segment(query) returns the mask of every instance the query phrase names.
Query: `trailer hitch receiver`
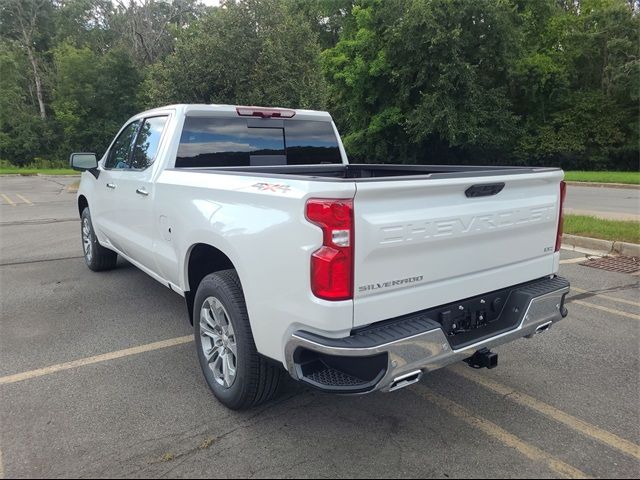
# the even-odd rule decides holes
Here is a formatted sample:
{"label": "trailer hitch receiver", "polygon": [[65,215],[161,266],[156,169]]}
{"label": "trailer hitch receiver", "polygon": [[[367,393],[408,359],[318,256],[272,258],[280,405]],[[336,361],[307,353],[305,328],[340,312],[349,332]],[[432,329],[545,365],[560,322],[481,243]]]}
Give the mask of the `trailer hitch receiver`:
{"label": "trailer hitch receiver", "polygon": [[484,368],[491,369],[497,367],[498,363],[498,354],[485,348],[480,350],[479,350],[472,356],[464,360],[469,366],[475,369],[479,369]]}

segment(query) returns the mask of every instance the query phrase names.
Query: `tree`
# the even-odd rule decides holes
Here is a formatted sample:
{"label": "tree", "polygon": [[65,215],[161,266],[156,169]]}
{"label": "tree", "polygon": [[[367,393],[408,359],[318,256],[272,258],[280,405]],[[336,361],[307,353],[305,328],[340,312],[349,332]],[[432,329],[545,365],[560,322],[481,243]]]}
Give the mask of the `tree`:
{"label": "tree", "polygon": [[516,135],[518,120],[512,112],[507,83],[513,47],[514,28],[509,11],[497,3],[468,0],[448,1],[378,1],[360,2],[353,10],[356,26],[344,35],[335,48],[324,53],[325,69],[331,86],[331,107],[337,111],[340,124],[347,134],[345,140],[350,151],[362,160],[383,162],[426,161],[434,153],[442,154],[443,150],[456,151],[508,150],[510,140]]}
{"label": "tree", "polygon": [[79,48],[87,47],[98,53],[106,53],[121,41],[119,34],[113,27],[113,19],[117,13],[111,0],[65,0],[59,2],[55,11],[55,31],[54,44],[59,45],[65,43],[73,45]]}
{"label": "tree", "polygon": [[344,31],[352,26],[353,20],[352,10],[353,6],[353,0],[292,0],[291,8],[293,12],[302,14],[305,19],[307,24],[317,33],[319,42],[322,49],[332,48],[336,45]]}
{"label": "tree", "polygon": [[137,93],[141,79],[128,53],[122,49],[114,49],[101,56],[87,48],[77,48],[67,43],[55,48],[54,55],[56,75],[52,106],[63,135],[58,150],[60,156],[66,156],[70,151],[79,150],[103,152],[114,135],[126,119],[135,113],[139,108],[137,104]]}
{"label": "tree", "polygon": [[37,106],[30,101],[29,92],[30,78],[24,73],[29,71],[28,61],[22,53],[21,49],[5,44],[0,44],[0,108],[0,158],[9,160],[17,164],[24,164],[33,161],[35,157],[42,155],[48,150],[51,133],[47,122],[40,118]]}
{"label": "tree", "polygon": [[70,149],[102,149],[125,119],[143,107],[185,102],[273,105],[330,110],[340,129],[351,159],[368,162],[560,165],[569,168],[598,169],[637,169],[640,162],[640,9],[636,0],[222,0],[220,6],[206,7],[197,0],[0,0],[0,158],[22,164],[38,157],[65,159]]}
{"label": "tree", "polygon": [[638,94],[640,90],[640,23],[632,8],[621,0],[584,0],[579,3],[559,4],[551,0],[544,2],[525,2],[518,8],[523,38],[524,54],[516,61],[515,76],[517,88],[515,95],[516,110],[523,117],[526,127],[518,143],[519,155],[532,163],[553,164],[560,163],[569,168],[603,169],[608,168],[638,168],[638,138],[639,122]]}
{"label": "tree", "polygon": [[132,57],[138,65],[145,66],[162,60],[173,50],[175,33],[187,26],[201,15],[205,9],[195,0],[174,0],[170,2],[166,1],[144,0],[115,0],[116,8],[110,19],[112,30],[116,32],[124,47],[128,49]]}
{"label": "tree", "polygon": [[42,71],[40,56],[42,51],[46,51],[48,38],[51,30],[52,0],[4,0],[0,5],[0,31],[2,35],[14,40],[25,50],[31,66],[40,116],[43,121],[47,116],[45,104],[45,96],[43,88]]}
{"label": "tree", "polygon": [[196,23],[183,30],[177,40],[175,52],[164,61],[151,67],[145,86],[147,93],[145,104],[152,105],[174,102],[253,104],[276,104],[293,107],[322,107],[325,87],[320,68],[317,37],[301,15],[292,11],[288,2],[281,0],[248,0],[243,2],[228,2],[221,8],[212,9]]}

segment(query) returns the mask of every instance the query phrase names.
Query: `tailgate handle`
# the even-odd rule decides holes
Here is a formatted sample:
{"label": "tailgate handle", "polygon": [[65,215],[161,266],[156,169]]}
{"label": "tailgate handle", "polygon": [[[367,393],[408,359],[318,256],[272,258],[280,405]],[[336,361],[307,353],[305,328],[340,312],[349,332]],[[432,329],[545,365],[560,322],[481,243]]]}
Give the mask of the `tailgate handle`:
{"label": "tailgate handle", "polygon": [[470,198],[496,195],[504,189],[505,183],[501,182],[502,183],[482,184],[478,185],[474,185],[470,187],[465,191],[465,195]]}

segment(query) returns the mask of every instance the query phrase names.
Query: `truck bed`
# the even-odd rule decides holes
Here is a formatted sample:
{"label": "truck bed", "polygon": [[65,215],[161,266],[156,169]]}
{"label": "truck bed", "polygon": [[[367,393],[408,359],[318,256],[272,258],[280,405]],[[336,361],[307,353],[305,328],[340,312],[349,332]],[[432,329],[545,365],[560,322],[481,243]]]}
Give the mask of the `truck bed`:
{"label": "truck bed", "polygon": [[535,173],[554,171],[558,168],[532,167],[446,165],[404,165],[382,164],[331,164],[329,165],[299,165],[198,168],[179,168],[178,171],[195,171],[206,173],[244,175],[254,176],[258,174],[265,177],[292,177],[299,178],[303,176],[305,180],[354,181],[377,181],[391,177],[395,180],[424,178],[439,179],[478,177]]}

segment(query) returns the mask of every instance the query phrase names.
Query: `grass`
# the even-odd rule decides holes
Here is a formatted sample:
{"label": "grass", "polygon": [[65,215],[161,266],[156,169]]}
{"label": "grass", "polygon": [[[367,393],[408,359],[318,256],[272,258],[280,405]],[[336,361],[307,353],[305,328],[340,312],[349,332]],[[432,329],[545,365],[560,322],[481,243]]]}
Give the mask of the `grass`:
{"label": "grass", "polygon": [[640,172],[624,172],[602,171],[567,171],[565,174],[565,180],[569,181],[586,182],[611,183],[633,184],[638,185],[640,184]]}
{"label": "grass", "polygon": [[615,241],[619,241],[640,244],[640,222],[634,221],[605,220],[589,216],[579,215],[572,215],[566,214],[564,218],[564,233],[568,234],[608,240]]}
{"label": "grass", "polygon": [[40,168],[18,167],[0,167],[0,175],[10,174],[31,175],[39,174],[46,175],[76,175],[80,173],[71,169],[65,168]]}

